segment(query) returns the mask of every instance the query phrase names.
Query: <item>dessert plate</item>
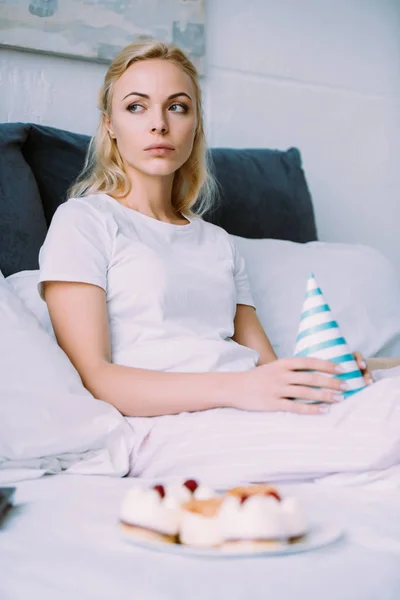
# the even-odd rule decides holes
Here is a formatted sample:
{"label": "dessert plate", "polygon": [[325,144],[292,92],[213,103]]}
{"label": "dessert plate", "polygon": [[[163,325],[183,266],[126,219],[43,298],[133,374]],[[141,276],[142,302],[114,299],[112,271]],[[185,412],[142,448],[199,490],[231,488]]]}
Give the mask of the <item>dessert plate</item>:
{"label": "dessert plate", "polygon": [[308,534],[303,540],[297,542],[284,544],[266,549],[246,549],[238,547],[233,549],[203,548],[197,548],[180,544],[157,541],[151,541],[137,538],[132,535],[121,530],[122,539],[136,546],[156,551],[190,557],[190,556],[216,559],[221,558],[231,558],[288,555],[319,549],[335,542],[342,538],[344,534],[343,528],[336,524],[330,523],[320,523],[312,525]]}

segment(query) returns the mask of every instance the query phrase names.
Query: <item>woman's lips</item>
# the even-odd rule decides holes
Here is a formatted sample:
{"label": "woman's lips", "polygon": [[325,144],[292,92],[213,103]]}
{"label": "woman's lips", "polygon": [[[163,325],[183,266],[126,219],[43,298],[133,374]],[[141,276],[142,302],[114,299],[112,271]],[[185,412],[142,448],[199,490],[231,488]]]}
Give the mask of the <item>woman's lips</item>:
{"label": "woman's lips", "polygon": [[148,153],[152,155],[159,156],[165,156],[173,152],[174,150],[173,148],[163,147],[154,147],[144,150]]}

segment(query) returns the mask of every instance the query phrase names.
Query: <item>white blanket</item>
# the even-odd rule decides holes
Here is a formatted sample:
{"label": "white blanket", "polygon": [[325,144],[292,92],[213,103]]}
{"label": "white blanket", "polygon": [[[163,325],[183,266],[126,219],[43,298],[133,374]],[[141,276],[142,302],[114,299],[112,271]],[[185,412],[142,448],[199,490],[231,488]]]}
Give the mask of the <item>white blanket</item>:
{"label": "white blanket", "polygon": [[134,451],[131,457],[131,475],[150,479],[159,478],[164,480],[185,477],[196,477],[218,487],[225,487],[241,481],[285,481],[318,479],[324,482],[349,484],[378,482],[400,488],[400,377],[383,379],[339,404],[332,406],[329,414],[318,416],[304,416],[288,413],[256,413],[224,409],[217,409],[201,412],[151,418],[128,418],[135,434]]}

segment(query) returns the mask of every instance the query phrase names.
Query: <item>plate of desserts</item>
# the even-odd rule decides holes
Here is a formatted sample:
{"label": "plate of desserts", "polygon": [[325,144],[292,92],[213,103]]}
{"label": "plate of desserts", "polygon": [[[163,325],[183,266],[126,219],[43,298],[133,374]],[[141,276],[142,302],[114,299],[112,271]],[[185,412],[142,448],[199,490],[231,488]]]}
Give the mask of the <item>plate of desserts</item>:
{"label": "plate of desserts", "polygon": [[147,486],[136,485],[125,494],[120,510],[119,527],[123,539],[132,544],[153,550],[184,555],[190,555],[216,558],[294,554],[323,547],[340,539],[343,534],[342,528],[334,523],[309,522],[301,502],[295,497],[282,495],[275,486],[264,484],[254,484],[232,488],[223,493],[218,493],[191,478],[185,481]]}

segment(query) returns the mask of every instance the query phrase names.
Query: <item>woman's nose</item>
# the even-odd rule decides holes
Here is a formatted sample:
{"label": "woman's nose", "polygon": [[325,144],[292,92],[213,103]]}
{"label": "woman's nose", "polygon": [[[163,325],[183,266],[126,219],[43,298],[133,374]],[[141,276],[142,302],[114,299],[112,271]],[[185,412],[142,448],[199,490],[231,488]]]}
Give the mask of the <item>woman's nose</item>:
{"label": "woman's nose", "polygon": [[151,132],[154,133],[162,134],[166,134],[168,130],[168,125],[167,120],[165,117],[163,113],[158,113],[160,114],[155,115],[151,125]]}
{"label": "woman's nose", "polygon": [[151,128],[152,133],[159,133],[163,134],[167,133],[167,128],[165,125],[161,125],[159,126],[155,126]]}

